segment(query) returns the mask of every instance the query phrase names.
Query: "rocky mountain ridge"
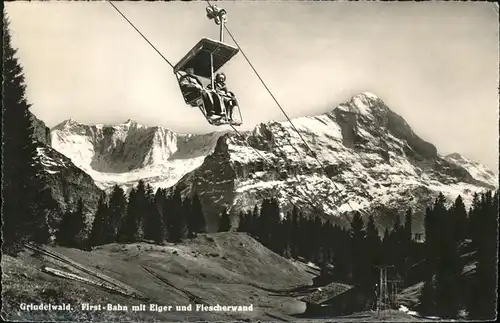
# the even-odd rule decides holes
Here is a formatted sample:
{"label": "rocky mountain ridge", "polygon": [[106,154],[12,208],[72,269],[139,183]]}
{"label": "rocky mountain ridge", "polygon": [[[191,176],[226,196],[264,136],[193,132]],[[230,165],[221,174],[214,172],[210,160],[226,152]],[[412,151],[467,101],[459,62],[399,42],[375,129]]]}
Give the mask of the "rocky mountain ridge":
{"label": "rocky mountain ridge", "polygon": [[80,197],[83,199],[85,209],[84,210],[87,216],[87,223],[89,226],[93,218],[93,213],[97,207],[100,196],[103,196],[104,192],[96,186],[92,177],[73,164],[72,160],[51,147],[50,134],[50,129],[40,120],[31,114],[33,125],[35,139],[38,145],[37,150],[40,161],[43,167],[43,172],[40,177],[46,187],[48,187],[51,193],[52,201],[45,201],[48,203],[54,203],[54,212],[48,215],[47,220],[51,229],[54,230],[61,219],[63,213],[69,209],[74,210]]}
{"label": "rocky mountain ridge", "polygon": [[[293,119],[295,126],[307,143],[307,147],[288,122],[266,122],[243,134],[245,141],[233,132],[217,132],[200,135],[180,135],[161,127],[148,127],[129,120],[123,124],[114,126],[86,125],[70,120],[62,123],[51,130],[52,146],[92,177],[100,188],[107,189],[116,184],[129,188],[142,178],[155,187],[181,186],[186,194],[197,193],[200,197],[212,229],[223,206],[235,213],[252,207],[266,197],[278,197],[285,213],[293,204],[305,209],[310,209],[321,216],[345,223],[354,210],[375,213],[380,229],[392,224],[396,215],[409,206],[415,206],[421,216],[422,206],[442,191],[451,201],[460,193],[469,202],[474,192],[497,187],[496,178],[483,165],[453,156],[441,156],[433,145],[418,137],[404,119],[389,109],[381,99],[370,93],[362,93],[322,115]],[[421,230],[421,217],[417,217],[414,230]]]}

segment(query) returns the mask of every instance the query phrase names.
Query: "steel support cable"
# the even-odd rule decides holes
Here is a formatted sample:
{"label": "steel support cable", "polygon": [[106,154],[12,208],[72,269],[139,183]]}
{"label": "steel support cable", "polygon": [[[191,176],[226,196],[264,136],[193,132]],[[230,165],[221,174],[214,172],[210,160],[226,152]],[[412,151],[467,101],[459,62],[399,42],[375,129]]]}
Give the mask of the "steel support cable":
{"label": "steel support cable", "polygon": [[[322,164],[317,157],[315,153],[310,147],[304,139],[293,123],[262,79],[250,61],[229,30],[225,24],[224,27],[243,55],[253,70],[268,92],[274,100],[280,109],[292,126],[302,140],[313,156],[318,162],[323,171],[327,174]],[[110,1],[107,2],[130,24],[136,31],[163,59],[168,64],[174,69],[174,65],[167,59],[164,56],[138,29],[114,4]],[[250,146],[252,148],[262,157],[265,159],[257,150]],[[237,130],[231,125],[232,128],[241,136]],[[291,146],[298,152],[290,141]],[[354,211],[350,205],[348,201],[347,202],[349,207]],[[210,5],[212,4],[207,0],[205,1]],[[338,190],[334,182],[333,184]],[[313,205],[312,205],[315,209],[317,208]]]}
{"label": "steel support cable", "polygon": [[172,67],[173,70],[174,66],[174,65],[170,63],[170,61],[164,57],[161,53],[136,27],[117,7],[110,1],[107,2],[126,20],[142,37],[164,60],[165,61]]}
{"label": "steel support cable", "polygon": [[[115,5],[110,1],[108,1],[111,6],[132,26],[143,38],[164,60],[166,62],[173,68],[174,66],[167,60],[161,53],[139,30]],[[235,129],[233,125],[230,125],[237,134],[246,142],[245,138]],[[250,147],[256,151],[263,159],[267,161],[267,159],[255,149],[253,147],[249,146]],[[271,166],[273,164],[268,161],[268,162]],[[311,203],[312,207],[315,208],[315,206]],[[293,203],[291,204],[295,206]]]}
{"label": "steel support cable", "polygon": [[[326,176],[327,173],[323,164],[318,158],[315,152],[311,149],[309,145],[302,136],[291,120],[277,100],[262,78],[248,58],[239,44],[226,25],[224,27],[233,41],[236,45],[246,60],[267,91],[268,92],[291,125],[292,127],[299,136],[313,156],[319,164]],[[347,200],[348,207],[354,212],[354,210]],[[340,191],[334,182],[331,182],[337,190]],[[207,0],[208,4],[210,2]],[[293,148],[295,148],[292,143]]]}
{"label": "steel support cable", "polygon": [[[246,145],[252,149],[266,162],[272,167],[273,167],[273,163],[267,158],[263,156],[260,152],[249,144],[248,143],[245,138],[233,125],[229,124],[230,126],[236,133],[246,144]],[[318,212],[318,208],[311,202],[312,201],[314,200],[310,195],[306,194],[309,198],[311,201],[307,201],[314,210],[315,208]],[[293,206],[300,210],[300,208],[289,199],[288,199],[292,205]],[[295,176],[298,182],[299,180],[296,174],[295,175]]]}

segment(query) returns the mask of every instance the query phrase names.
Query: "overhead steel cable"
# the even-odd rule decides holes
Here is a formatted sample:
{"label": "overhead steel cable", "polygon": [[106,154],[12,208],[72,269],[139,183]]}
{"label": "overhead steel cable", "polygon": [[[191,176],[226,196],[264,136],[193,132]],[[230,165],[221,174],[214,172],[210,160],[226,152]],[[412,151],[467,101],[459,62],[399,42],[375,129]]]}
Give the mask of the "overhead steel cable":
{"label": "overhead steel cable", "polygon": [[[246,145],[252,149],[266,162],[271,166],[271,168],[274,166],[272,162],[267,158],[262,155],[257,149],[253,147],[249,144],[248,143],[246,139],[233,125],[229,124],[230,126],[243,141],[244,141]],[[314,199],[309,195],[307,191],[305,191],[306,196],[312,201],[308,201],[308,203],[311,207],[317,211],[322,211],[320,212],[324,213],[324,211],[319,210],[317,206],[313,204]],[[289,199],[290,204],[300,210],[300,208]],[[296,180],[299,181],[298,177],[295,173]]]}
{"label": "overhead steel cable", "polygon": [[165,61],[172,67],[173,70],[174,66],[174,65],[170,63],[170,61],[164,57],[164,55],[148,40],[124,14],[110,1],[107,2],[126,20],[142,37],[164,60]]}
{"label": "overhead steel cable", "polygon": [[[128,22],[142,37],[164,60],[166,62],[174,69],[174,65],[166,58],[164,56],[139,30],[111,1],[108,1],[109,4]],[[263,160],[268,162],[268,164],[272,165],[272,163],[267,160],[263,155],[254,148],[252,146],[248,145],[250,147],[256,151],[263,159]],[[234,126],[230,124],[230,125],[233,129],[245,142],[246,144],[246,141],[243,135],[240,134],[238,130],[234,128]],[[311,205],[314,209],[316,209],[315,205],[312,202]],[[290,201],[291,204],[299,209],[297,206]]]}
{"label": "overhead steel cable", "polygon": [[[313,156],[318,162],[320,166],[326,175],[326,171],[322,163],[317,157],[316,153],[312,150],[293,123],[265,83],[236,40],[226,25],[223,26],[241,52],[244,57],[259,79],[275,102],[292,126]],[[168,64],[174,69],[174,66],[140,31],[111,1],[107,1],[136,31],[163,59]],[[256,149],[249,145],[253,149],[265,160],[267,160],[264,156],[259,153]],[[231,125],[230,125],[233,129],[238,135],[243,136]],[[289,141],[290,144],[298,154],[298,151],[293,144]],[[348,200],[347,203],[351,210],[354,211]],[[334,182],[332,182],[335,188],[338,189]],[[210,1],[206,0],[206,1],[211,7]],[[313,208],[316,209],[316,207],[312,204]],[[292,202],[290,201],[291,204],[295,206]]]}
{"label": "overhead steel cable", "polygon": [[[226,30],[233,41],[241,52],[244,57],[250,66],[265,88],[270,95],[273,99],[288,121],[294,130],[295,131],[311,153],[314,158],[317,161],[326,177],[327,173],[326,170],[322,162],[318,159],[317,155],[311,148],[307,142],[295,126],[292,121],[282,107],[266,84],[263,80],[260,75],[246,55],[241,47],[226,25],[224,25],[225,30]],[[348,207],[354,212],[354,210],[347,200]],[[332,182],[335,188],[340,191],[334,182]],[[298,152],[291,142],[290,143],[293,148]],[[210,2],[207,0],[208,4]]]}

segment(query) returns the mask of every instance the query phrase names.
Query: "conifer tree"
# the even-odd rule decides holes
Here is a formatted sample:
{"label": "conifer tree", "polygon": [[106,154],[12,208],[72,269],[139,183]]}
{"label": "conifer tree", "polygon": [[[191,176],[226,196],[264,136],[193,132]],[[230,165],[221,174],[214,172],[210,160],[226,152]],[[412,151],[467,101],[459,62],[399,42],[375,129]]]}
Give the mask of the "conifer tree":
{"label": "conifer tree", "polygon": [[94,218],[91,233],[89,237],[89,245],[94,246],[105,244],[106,242],[105,234],[106,234],[105,226],[106,226],[108,222],[107,218],[109,215],[109,211],[108,206],[105,201],[105,197],[101,196],[99,200],[97,209]]}
{"label": "conifer tree", "polygon": [[191,212],[193,220],[193,232],[202,233],[207,232],[205,217],[203,212],[203,208],[199,197],[196,193],[192,200]]}
{"label": "conifer tree", "polygon": [[378,247],[381,241],[378,233],[378,229],[376,227],[373,215],[370,215],[366,226],[366,233],[367,243],[374,246]]}
{"label": "conifer tree", "polygon": [[139,216],[141,211],[136,188],[132,188],[129,194],[127,209],[121,225],[120,226],[117,241],[123,243],[134,242],[138,242],[139,226]]}
{"label": "conifer tree", "polygon": [[145,196],[147,201],[149,202],[153,202],[154,200],[154,191],[151,185],[149,183],[145,185]]}
{"label": "conifer tree", "polygon": [[352,268],[353,282],[358,284],[362,284],[366,282],[367,275],[366,274],[366,258],[362,257],[365,249],[365,232],[363,228],[364,225],[361,216],[360,212],[355,212],[352,221],[351,219],[350,239],[350,243],[352,247],[352,251],[354,255],[352,258]]}
{"label": "conifer tree", "polygon": [[283,234],[284,232],[280,229],[281,227],[280,209],[279,204],[277,200],[273,198],[270,200],[268,213],[268,217],[265,222],[267,226],[267,247],[276,252],[281,254],[284,248],[284,241],[285,237]]}
{"label": "conifer tree", "polygon": [[187,234],[187,230],[186,219],[184,218],[182,204],[181,190],[178,188],[176,188],[173,195],[170,200],[170,213],[169,226],[170,242],[180,242]]}
{"label": "conifer tree", "polygon": [[459,195],[456,199],[450,211],[451,218],[453,226],[453,234],[455,241],[460,242],[466,239],[468,235],[468,229],[467,231],[468,222],[468,218],[466,209],[461,196]]}
{"label": "conifer tree", "polygon": [[3,143],[2,148],[2,185],[3,251],[16,253],[20,244],[26,241],[41,243],[47,242],[49,235],[47,220],[47,206],[53,207],[54,203],[48,203],[52,198],[48,190],[44,189],[41,179],[42,168],[35,141],[33,127],[31,119],[30,106],[27,101],[25,79],[22,68],[16,56],[17,51],[12,45],[7,16],[4,8],[3,15],[3,62],[2,77],[3,81],[2,120]]}
{"label": "conifer tree", "polygon": [[75,248],[79,248],[83,246],[85,229],[85,219],[83,201],[80,197],[77,203],[77,208],[75,212],[71,212],[68,207],[68,209],[63,216],[63,218],[59,226],[59,228],[56,234],[56,241],[59,245]]}
{"label": "conifer tree", "polygon": [[294,205],[292,209],[291,216],[291,223],[290,240],[291,248],[290,246],[291,252],[291,256],[295,258],[299,255],[299,245],[301,242],[300,236],[301,234],[299,226],[299,212],[298,208]]}
{"label": "conifer tree", "polygon": [[240,232],[248,232],[248,220],[249,222],[248,214],[243,212],[240,212],[238,216],[239,220],[238,223],[238,227],[237,231]]}
{"label": "conifer tree", "polygon": [[64,213],[62,217],[61,221],[55,235],[57,245],[58,244],[64,246],[70,246],[72,243],[71,231],[72,222],[72,218],[73,212],[68,208]]}
{"label": "conifer tree", "polygon": [[259,205],[255,205],[253,210],[251,213],[249,221],[249,233],[254,237],[259,237],[260,231],[259,224],[260,226],[260,219],[259,214],[260,216],[260,210],[258,206]]}
{"label": "conifer tree", "polygon": [[460,282],[463,265],[461,261],[458,249],[458,244],[454,236],[455,229],[453,213],[446,209],[445,203],[446,201],[443,194],[439,194],[431,208],[427,208],[425,218],[426,240],[426,259],[427,266],[425,276],[426,281],[433,280],[433,299],[435,306],[433,309],[435,315],[448,318],[456,317],[460,309],[461,298]]}
{"label": "conifer tree", "polygon": [[126,212],[127,201],[123,189],[116,185],[115,185],[111,194],[109,201],[109,217],[107,217],[108,222],[105,228],[106,232],[105,237],[106,243],[112,243],[117,241],[118,235],[119,230]]}
{"label": "conifer tree", "polygon": [[187,195],[182,202],[182,215],[185,220],[187,228],[187,237],[190,238],[194,237],[196,233],[196,231],[194,228],[195,224],[194,223],[194,217],[192,207],[192,201]]}
{"label": "conifer tree", "polygon": [[400,241],[402,230],[401,222],[399,214],[397,214],[395,218],[395,220],[391,234],[392,235],[394,236],[396,240]]}
{"label": "conifer tree", "polygon": [[154,241],[156,243],[160,243],[164,240],[164,236],[165,232],[162,214],[158,209],[156,205],[156,197],[151,186],[148,183],[145,188],[145,192],[144,197],[142,200],[143,206],[142,214],[143,234],[145,239]]}
{"label": "conifer tree", "polygon": [[228,213],[226,208],[224,208],[220,215],[219,226],[218,232],[226,232],[230,231],[231,227],[231,223],[229,214]]}
{"label": "conifer tree", "polygon": [[270,200],[266,199],[264,199],[261,205],[259,218],[258,219],[258,225],[256,234],[260,241],[263,245],[267,246],[269,245],[270,237],[269,219],[272,217],[269,215],[271,211]]}
{"label": "conifer tree", "polygon": [[471,291],[467,301],[467,308],[470,314],[470,319],[479,320],[494,320],[496,315],[498,279],[497,269],[498,245],[498,191],[493,195],[489,192],[481,195],[481,200],[478,196],[473,203],[471,210],[471,217],[473,217],[476,233],[472,236],[473,244],[476,249],[476,259],[477,263]]}
{"label": "conifer tree", "polygon": [[380,255],[381,251],[381,243],[380,239],[373,215],[370,215],[366,226],[366,248],[365,252],[361,257],[366,257],[367,263],[366,262],[367,270],[367,283],[374,285],[378,278],[378,269],[374,266],[382,264],[381,263]]}
{"label": "conifer tree", "polygon": [[133,215],[137,224],[137,232],[134,234],[136,242],[144,238],[145,238],[146,233],[145,231],[151,227],[150,220],[150,216],[154,208],[153,203],[154,198],[151,186],[143,181],[145,180],[140,180],[136,186],[135,197],[136,208]]}
{"label": "conifer tree", "polygon": [[164,228],[163,219],[160,213],[156,209],[152,209],[148,215],[144,230],[145,234],[145,239],[151,240],[158,244],[162,243],[165,238],[165,232]]}
{"label": "conifer tree", "polygon": [[405,239],[408,245],[413,241],[412,236],[412,224],[413,212],[411,207],[409,207],[405,215],[405,223],[404,227],[405,233]]}
{"label": "conifer tree", "polygon": [[469,236],[472,240],[474,244],[478,241],[480,240],[481,230],[480,232],[479,219],[479,214],[480,214],[482,210],[482,206],[480,197],[478,193],[476,193],[478,192],[474,193],[472,204],[469,213],[469,219],[468,223],[469,231]]}
{"label": "conifer tree", "polygon": [[387,227],[386,228],[384,231],[384,233],[383,237],[382,242],[384,246],[388,246],[387,245],[390,235],[390,233]]}
{"label": "conifer tree", "polygon": [[289,258],[293,257],[292,256],[292,238],[291,240],[292,232],[292,216],[291,212],[287,212],[286,216],[282,221],[280,226],[283,233],[282,249],[281,253],[284,257]]}
{"label": "conifer tree", "polygon": [[436,293],[434,283],[431,278],[425,282],[421,293],[419,297],[419,305],[418,309],[421,314],[428,315],[436,315]]}
{"label": "conifer tree", "polygon": [[343,230],[339,229],[337,232],[339,237],[334,240],[338,243],[335,244],[336,248],[334,256],[334,263],[335,273],[339,280],[344,281],[348,281],[352,280],[353,272],[353,259],[359,256],[353,251],[353,245],[351,242],[350,230]]}
{"label": "conifer tree", "polygon": [[406,241],[406,229],[401,226],[401,222],[399,214],[397,214],[395,220],[393,229],[390,234],[389,243],[388,248],[389,246],[388,254],[389,264],[395,266],[395,271],[399,276],[404,275],[405,271],[404,264],[405,263],[404,258],[407,251],[405,248],[407,246]]}
{"label": "conifer tree", "polygon": [[157,202],[157,209],[158,207],[162,216],[163,228],[164,234],[163,232],[164,237],[167,241],[171,241],[170,235],[171,237],[170,231],[172,228],[171,218],[172,218],[171,214],[172,210],[171,207],[172,203],[172,199],[168,195],[167,189],[159,189],[160,191],[159,196]]}
{"label": "conifer tree", "polygon": [[74,231],[75,247],[84,248],[87,244],[85,240],[86,230],[86,220],[84,204],[82,198],[78,199],[76,211],[74,217]]}
{"label": "conifer tree", "polygon": [[307,254],[308,258],[314,263],[319,263],[320,259],[319,258],[321,251],[319,247],[318,226],[319,228],[321,221],[317,216],[307,222],[308,225],[302,230],[306,230],[308,238],[307,243]]}
{"label": "conifer tree", "polygon": [[439,242],[439,251],[436,272],[436,301],[438,309],[438,315],[441,317],[452,318],[457,317],[460,307],[461,301],[459,297],[461,295],[460,284],[460,278],[463,267],[460,257],[458,247],[458,243],[455,238],[455,232],[454,219],[451,210],[447,210],[442,219],[439,230],[440,231]]}

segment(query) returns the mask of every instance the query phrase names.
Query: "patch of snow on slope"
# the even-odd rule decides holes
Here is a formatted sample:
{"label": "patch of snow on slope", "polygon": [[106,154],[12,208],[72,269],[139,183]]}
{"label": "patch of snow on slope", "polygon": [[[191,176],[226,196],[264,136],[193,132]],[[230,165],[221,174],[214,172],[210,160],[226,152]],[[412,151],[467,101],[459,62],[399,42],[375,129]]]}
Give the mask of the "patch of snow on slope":
{"label": "patch of snow on slope", "polygon": [[237,193],[242,193],[240,192],[248,191],[253,189],[257,189],[274,188],[282,184],[282,181],[256,181],[252,183],[248,183],[244,185],[240,185],[236,190]]}
{"label": "patch of snow on slope", "polygon": [[262,159],[261,155],[268,160],[263,162],[269,162],[269,159],[273,157],[273,155],[263,151],[257,150],[259,154],[253,148],[245,146],[234,145],[230,144],[228,148],[230,153],[230,157],[232,161],[236,161],[244,164],[257,161],[261,161]]}
{"label": "patch of snow on slope", "polygon": [[[174,186],[183,176],[199,167],[203,162],[205,157],[213,152],[220,133],[213,133],[201,135],[178,135],[165,128],[141,126],[134,122],[129,121],[117,126],[108,126],[100,129],[96,126],[88,126],[74,122],[65,122],[53,128],[52,133],[52,144],[54,148],[72,160],[74,164],[83,170],[93,178],[97,186],[104,190],[108,190],[116,184],[126,189],[130,188],[142,179],[151,184],[153,188]],[[114,171],[113,165],[123,166],[126,161],[137,167],[130,170],[122,167],[126,171]],[[143,161],[136,159],[144,152]],[[126,143],[125,147],[115,143],[120,142]],[[104,136],[103,129],[108,132]],[[108,154],[103,158],[103,154]]]}
{"label": "patch of snow on slope", "polygon": [[499,186],[498,181],[498,177],[491,171],[485,166],[477,162],[472,161],[465,157],[459,154],[455,153],[445,156],[444,158],[466,169],[472,177],[476,179],[484,182],[493,186],[497,187]]}
{"label": "patch of snow on slope", "polygon": [[36,148],[37,152],[37,155],[40,156],[40,161],[44,168],[47,173],[52,174],[58,173],[60,172],[60,168],[67,168],[67,166],[64,162],[60,160],[56,160],[48,156],[47,152],[45,147],[38,147]]}
{"label": "patch of snow on slope", "polygon": [[84,169],[88,168],[88,165],[90,165],[95,152],[93,144],[84,136],[76,135],[71,135],[63,136],[58,130],[52,133],[51,140],[52,138],[51,146],[56,148],[60,152],[71,159],[74,164],[78,167]]}
{"label": "patch of snow on slope", "polygon": [[87,169],[86,171],[95,181],[97,186],[104,190],[109,190],[115,183],[122,187],[130,188],[136,185],[137,182],[142,179],[149,183],[155,189],[162,187],[170,187],[174,185],[186,174],[196,169],[203,163],[205,156],[189,159],[182,159],[170,160],[164,163],[164,165],[156,165],[150,166],[124,173],[109,173],[97,172],[91,169]]}
{"label": "patch of snow on slope", "polygon": [[371,99],[375,100],[379,100],[379,97],[373,93],[369,92],[364,92],[361,94]]}
{"label": "patch of snow on slope", "polygon": [[335,139],[341,142],[342,138],[341,130],[339,125],[335,123],[325,115],[324,115],[313,118],[309,117],[302,117],[292,120],[297,129],[303,134],[313,135],[315,137],[321,138],[327,136],[330,140]]}
{"label": "patch of snow on slope", "polygon": [[366,116],[370,116],[371,114],[371,110],[370,108],[364,101],[361,97],[362,96],[356,96],[353,100],[354,103],[358,110],[360,114]]}

